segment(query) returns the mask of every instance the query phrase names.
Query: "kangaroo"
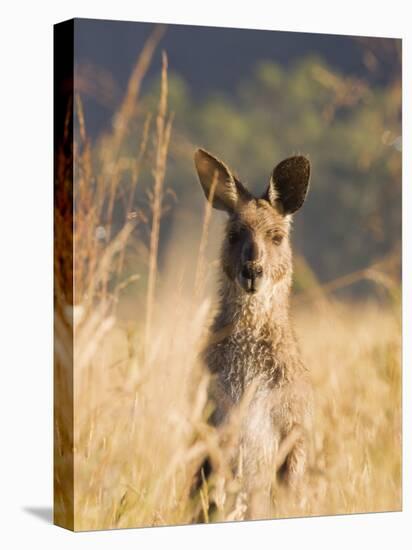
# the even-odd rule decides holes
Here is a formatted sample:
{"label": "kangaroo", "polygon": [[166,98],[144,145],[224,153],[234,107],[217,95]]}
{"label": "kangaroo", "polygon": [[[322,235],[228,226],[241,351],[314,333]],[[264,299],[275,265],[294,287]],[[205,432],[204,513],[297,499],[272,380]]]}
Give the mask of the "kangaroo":
{"label": "kangaroo", "polygon": [[290,487],[297,487],[305,472],[307,460],[307,432],[310,425],[312,406],[312,392],[307,370],[302,362],[289,314],[289,300],[292,277],[292,252],[289,238],[292,216],[303,204],[309,187],[310,163],[304,156],[295,156],[282,161],[274,169],[266,189],[261,197],[254,197],[224,163],[203,149],[198,149],[194,155],[195,165],[202,189],[214,208],[225,211],[228,215],[221,253],[221,269],[218,307],[203,356],[208,369],[212,375],[211,394],[215,407],[210,422],[217,427],[223,425],[253,385],[255,389],[242,420],[239,448],[242,452],[242,470],[249,517],[269,517],[271,483],[276,478]]}

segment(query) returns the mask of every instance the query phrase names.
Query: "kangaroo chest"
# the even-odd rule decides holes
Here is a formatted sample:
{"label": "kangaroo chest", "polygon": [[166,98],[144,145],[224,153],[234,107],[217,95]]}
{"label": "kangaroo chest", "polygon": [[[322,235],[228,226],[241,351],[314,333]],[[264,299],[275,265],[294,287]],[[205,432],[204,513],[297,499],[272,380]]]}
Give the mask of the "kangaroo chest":
{"label": "kangaroo chest", "polygon": [[283,378],[285,365],[282,359],[282,354],[280,348],[280,334],[269,337],[269,334],[264,332],[259,334],[246,330],[235,332],[221,342],[215,344],[208,350],[207,359],[210,370],[218,376],[221,385],[234,402],[238,402],[251,383],[257,380],[260,386],[274,387],[280,384]]}

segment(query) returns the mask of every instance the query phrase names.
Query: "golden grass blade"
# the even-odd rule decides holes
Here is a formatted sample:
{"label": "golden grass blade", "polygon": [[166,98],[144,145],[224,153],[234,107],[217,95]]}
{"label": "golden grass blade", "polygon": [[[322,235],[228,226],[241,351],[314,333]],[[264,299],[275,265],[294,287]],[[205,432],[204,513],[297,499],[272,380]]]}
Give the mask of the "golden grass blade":
{"label": "golden grass blade", "polygon": [[167,69],[167,55],[163,51],[162,62],[161,91],[157,116],[156,121],[157,134],[156,135],[156,160],[153,175],[154,179],[153,192],[151,204],[152,217],[152,221],[149,250],[148,286],[147,290],[146,311],[145,342],[146,350],[148,346],[151,334],[155,287],[156,283],[158,247],[162,209],[163,191],[166,163],[171,132],[172,122],[172,118],[167,119],[167,98],[168,92]]}
{"label": "golden grass blade", "polygon": [[157,25],[145,44],[129,80],[128,86],[122,103],[115,117],[114,122],[113,149],[116,153],[124,137],[127,130],[128,121],[132,118],[135,112],[136,106],[140,91],[142,82],[149,67],[155,51],[166,30],[165,25]]}

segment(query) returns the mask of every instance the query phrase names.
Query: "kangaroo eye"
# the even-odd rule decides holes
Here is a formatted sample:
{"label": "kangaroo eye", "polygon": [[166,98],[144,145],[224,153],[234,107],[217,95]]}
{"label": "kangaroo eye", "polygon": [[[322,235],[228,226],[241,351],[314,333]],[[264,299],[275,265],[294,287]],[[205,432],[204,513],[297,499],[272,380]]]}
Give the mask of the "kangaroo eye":
{"label": "kangaroo eye", "polygon": [[272,238],[272,242],[277,246],[279,246],[281,243],[283,239],[283,235],[279,234],[274,234],[270,237]]}

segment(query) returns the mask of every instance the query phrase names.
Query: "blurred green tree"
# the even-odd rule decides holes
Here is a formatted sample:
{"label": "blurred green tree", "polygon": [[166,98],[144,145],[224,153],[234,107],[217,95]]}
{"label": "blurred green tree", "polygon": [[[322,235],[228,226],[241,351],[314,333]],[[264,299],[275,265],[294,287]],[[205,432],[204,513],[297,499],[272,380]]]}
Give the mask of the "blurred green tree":
{"label": "blurred green tree", "polygon": [[[200,208],[202,197],[197,186],[192,161],[194,147],[200,145],[220,157],[235,170],[239,177],[257,193],[262,192],[268,180],[271,169],[282,158],[297,153],[307,154],[312,162],[312,187],[305,208],[296,216],[294,238],[297,249],[302,251],[320,280],[327,280],[366,266],[399,247],[401,233],[401,82],[395,77],[386,85],[338,74],[317,57],[308,57],[286,70],[271,61],[261,61],[248,81],[240,83],[234,96],[229,96],[216,92],[199,102],[190,94],[190,85],[175,74],[170,74],[170,104],[175,116],[168,181],[179,198],[184,193],[193,196],[194,204]],[[157,97],[151,90],[146,96],[149,105],[151,96]]]}

